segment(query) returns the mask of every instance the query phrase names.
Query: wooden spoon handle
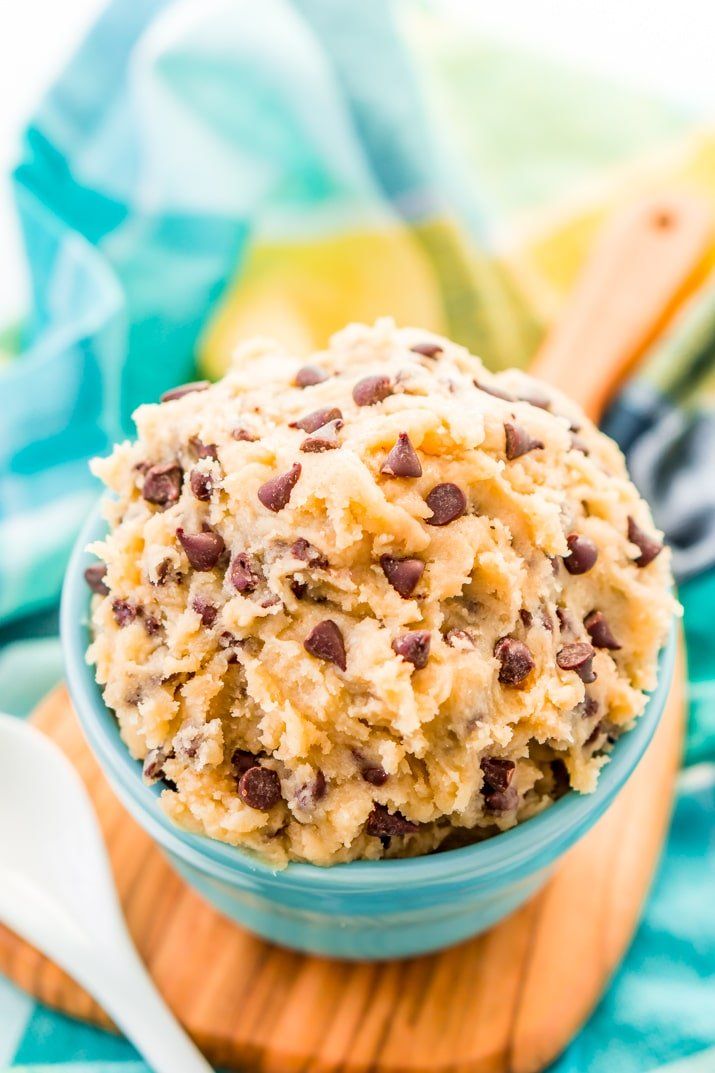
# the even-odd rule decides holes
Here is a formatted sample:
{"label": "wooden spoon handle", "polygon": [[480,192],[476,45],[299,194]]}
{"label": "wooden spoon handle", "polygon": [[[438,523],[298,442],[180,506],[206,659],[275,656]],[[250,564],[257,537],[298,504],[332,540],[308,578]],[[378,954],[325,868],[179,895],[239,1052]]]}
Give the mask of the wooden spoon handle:
{"label": "wooden spoon handle", "polygon": [[585,268],[561,318],[540,349],[529,371],[553,384],[575,399],[593,419],[597,419],[647,345],[654,339],[675,310],[704,253],[711,236],[711,218],[701,203],[691,197],[672,195],[649,200],[617,216],[603,234]]}

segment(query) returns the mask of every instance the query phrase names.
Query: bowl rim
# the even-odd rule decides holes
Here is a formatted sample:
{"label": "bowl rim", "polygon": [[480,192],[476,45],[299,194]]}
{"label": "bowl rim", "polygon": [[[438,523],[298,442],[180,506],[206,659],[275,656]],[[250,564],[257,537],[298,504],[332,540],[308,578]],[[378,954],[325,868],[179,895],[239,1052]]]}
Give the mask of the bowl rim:
{"label": "bowl rim", "polygon": [[261,876],[264,882],[319,890],[353,888],[366,889],[400,887],[406,882],[424,884],[451,882],[456,878],[483,879],[520,870],[555,841],[564,848],[597,819],[627,781],[647,749],[664,709],[672,678],[676,647],[675,625],[659,655],[657,683],[635,725],[616,741],[607,764],[601,769],[596,789],[590,794],[569,793],[533,817],[482,842],[419,857],[352,861],[326,866],[294,861],[279,869],[242,848],[181,829],[164,812],[159,802],[162,786],[146,786],[141,777],[141,762],[132,758],[120,736],[117,721],[105,703],[85,653],[89,640],[89,592],[83,576],[85,568],[98,560],[86,548],[88,544],[105,536],[107,528],[100,500],[87,519],[74,546],[64,580],[60,616],[60,629],[68,684],[85,738],[114,790],[146,830],[164,848],[198,870],[235,885],[241,875]]}

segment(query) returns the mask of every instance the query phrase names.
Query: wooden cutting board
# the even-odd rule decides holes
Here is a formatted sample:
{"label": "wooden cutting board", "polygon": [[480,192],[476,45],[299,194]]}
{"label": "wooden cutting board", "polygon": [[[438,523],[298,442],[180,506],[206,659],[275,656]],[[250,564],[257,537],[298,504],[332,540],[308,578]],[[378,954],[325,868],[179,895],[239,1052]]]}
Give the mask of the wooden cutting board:
{"label": "wooden cutting board", "polygon": [[[124,911],[140,953],[169,1004],[212,1061],[224,1067],[268,1073],[447,1073],[533,1073],[555,1058],[590,1013],[632,938],[667,828],[682,737],[684,668],[681,654],[667,708],[650,748],[631,780],[596,827],[568,853],[545,888],[517,913],[485,934],[441,953],[394,963],[345,963],[278,949],[223,919],[178,878],[156,847],[118,803],[88,749],[63,686],[40,705],[32,720],[69,755],[90,791],[107,842]],[[595,415],[679,298],[702,253],[709,228],[696,205],[671,199],[643,206],[615,224],[587,268],[566,315],[536,360],[540,373],[578,398]],[[0,971],[44,1003],[86,1020],[108,1026],[106,1015],[62,971],[7,930],[0,928]]]}

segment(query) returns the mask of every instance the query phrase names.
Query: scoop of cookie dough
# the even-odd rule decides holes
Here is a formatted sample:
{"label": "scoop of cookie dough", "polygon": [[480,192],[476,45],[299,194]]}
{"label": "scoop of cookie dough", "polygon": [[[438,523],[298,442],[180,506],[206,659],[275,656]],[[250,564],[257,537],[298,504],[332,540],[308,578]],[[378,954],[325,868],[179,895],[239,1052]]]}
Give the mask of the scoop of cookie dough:
{"label": "scoop of cookie dough", "polygon": [[294,859],[324,865],[359,858],[412,856],[488,837],[537,813],[568,789],[591,792],[613,742],[642,711],[674,608],[668,554],[615,446],[568,399],[514,369],[491,376],[476,357],[446,339],[381,320],[373,327],[351,325],[306,363],[263,340],[244,345],[223,381],[188,385],[137,411],[138,441],[123,444],[93,468],[115,495],[107,504],[109,536],[92,548],[102,562],[89,570],[94,638],[88,654],[129,750],[143,761],[146,780],[164,780],[164,808],[180,825],[256,852],[277,866]]}

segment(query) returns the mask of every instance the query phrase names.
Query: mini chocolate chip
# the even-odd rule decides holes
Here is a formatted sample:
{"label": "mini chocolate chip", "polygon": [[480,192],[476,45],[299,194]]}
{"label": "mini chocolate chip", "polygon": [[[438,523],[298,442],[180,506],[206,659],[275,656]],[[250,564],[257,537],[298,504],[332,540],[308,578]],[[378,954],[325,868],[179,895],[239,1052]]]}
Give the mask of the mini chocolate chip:
{"label": "mini chocolate chip", "polygon": [[143,619],[143,623],[147,633],[150,637],[155,635],[161,630],[161,623],[154,615],[146,615]]}
{"label": "mini chocolate chip", "polygon": [[258,765],[258,759],[255,754],[245,749],[238,748],[233,751],[231,758],[231,765],[239,779],[247,770]]}
{"label": "mini chocolate chip", "polygon": [[196,435],[189,438],[189,444],[193,452],[199,460],[208,458],[217,461],[218,459],[218,453],[216,444],[204,444]]}
{"label": "mini chocolate chip", "polygon": [[269,480],[260,487],[257,494],[260,501],[266,508],[274,512],[278,512],[285,508],[289,501],[293,490],[299,479],[302,469],[300,463],[295,463],[288,472],[279,475]]}
{"label": "mini chocolate chip", "polygon": [[243,802],[255,810],[268,811],[280,802],[282,796],[279,776],[275,770],[256,765],[245,770],[238,781],[238,793]]}
{"label": "mini chocolate chip", "polygon": [[381,468],[381,473],[394,477],[417,478],[422,475],[422,466],[407,433],[401,431],[395,444],[388,454]]}
{"label": "mini chocolate chip", "polygon": [[598,556],[598,550],[595,544],[588,538],[573,532],[566,538],[570,554],[562,558],[564,565],[570,574],[575,575],[584,574],[593,568]]}
{"label": "mini chocolate chip", "polygon": [[104,563],[97,563],[91,565],[84,570],[84,577],[86,582],[91,591],[96,594],[105,596],[109,593],[109,589],[104,580],[107,570],[107,565]]}
{"label": "mini chocolate chip", "polygon": [[442,345],[431,342],[423,342],[409,346],[411,351],[432,359],[444,351]]}
{"label": "mini chocolate chip", "polygon": [[225,544],[220,535],[212,531],[205,531],[193,534],[188,534],[180,527],[176,534],[186,554],[190,564],[196,571],[209,571],[216,566],[225,549]]}
{"label": "mini chocolate chip", "polygon": [[210,500],[213,490],[213,481],[210,475],[194,468],[190,475],[190,487],[193,494],[197,499],[204,502]]}
{"label": "mini chocolate chip", "polygon": [[535,662],[529,649],[523,642],[507,637],[502,637],[495,645],[494,653],[501,665],[498,677],[500,683],[511,686],[518,685],[525,680],[534,668]]}
{"label": "mini chocolate chip", "polygon": [[522,608],[519,612],[520,618],[525,628],[530,628],[533,621],[533,617],[531,612],[526,609]]}
{"label": "mini chocolate chip", "polygon": [[299,787],[295,795],[295,802],[299,809],[309,810],[314,807],[316,803],[322,799],[325,795],[327,790],[327,784],[324,773],[318,768],[313,779]]}
{"label": "mini chocolate chip", "polygon": [[305,649],[312,655],[324,661],[333,663],[339,667],[342,671],[346,671],[346,653],[342,633],[334,621],[327,619],[316,625],[304,642]]}
{"label": "mini chocolate chip", "polygon": [[361,769],[361,775],[363,779],[371,785],[378,787],[384,785],[390,777],[381,765],[373,765],[371,766],[366,766]]}
{"label": "mini chocolate chip", "polygon": [[473,382],[475,387],[479,390],[491,396],[504,401],[512,403],[517,401],[514,395],[491,386],[489,386],[474,380]]}
{"label": "mini chocolate chip", "polygon": [[144,781],[151,784],[157,782],[164,777],[164,765],[168,759],[173,758],[173,752],[166,753],[163,748],[157,747],[148,752],[143,762],[142,773]]}
{"label": "mini chocolate chip", "polygon": [[239,426],[232,430],[231,435],[234,440],[241,442],[255,442],[260,438],[255,434],[243,427]]}
{"label": "mini chocolate chip", "polygon": [[388,581],[403,599],[408,599],[414,591],[425,569],[425,565],[421,560],[414,558],[397,558],[386,555],[382,555],[380,559],[380,565]]}
{"label": "mini chocolate chip", "polygon": [[557,607],[556,614],[559,624],[561,633],[564,635],[576,636],[577,632],[576,622],[571,612],[567,608]]}
{"label": "mini chocolate chip", "polygon": [[118,598],[113,601],[112,608],[115,620],[120,627],[124,627],[134,621],[141,613],[141,609],[139,608],[130,601],[126,599]]}
{"label": "mini chocolate chip", "polygon": [[312,433],[332,421],[341,420],[343,415],[339,408],[333,407],[326,407],[312,412],[304,416],[298,420],[290,423],[290,427],[302,430],[308,433]]}
{"label": "mini chocolate chip", "polygon": [[328,379],[328,374],[323,370],[315,366],[307,365],[300,368],[296,374],[295,379],[295,385],[300,388],[304,388],[316,385],[323,382]]}
{"label": "mini chocolate chip", "polygon": [[534,438],[521,426],[511,423],[505,423],[506,456],[508,460],[514,460],[533,450],[544,448],[543,442]]}
{"label": "mini chocolate chip", "polygon": [[288,585],[296,599],[301,600],[304,598],[308,590],[308,586],[306,582],[302,582],[295,578],[293,578]]}
{"label": "mini chocolate chip", "polygon": [[429,657],[431,638],[429,631],[414,631],[404,634],[392,642],[392,649],[407,662],[411,663],[416,669],[423,669],[427,664]]}
{"label": "mini chocolate chip", "polygon": [[142,495],[145,500],[156,505],[165,506],[178,500],[180,495],[183,476],[183,470],[176,462],[153,466],[146,471],[142,491]]}
{"label": "mini chocolate chip", "polygon": [[507,790],[512,781],[516,766],[514,761],[494,756],[483,756],[480,761],[480,766],[484,776],[485,793],[490,792],[502,792]]}
{"label": "mini chocolate chip", "polygon": [[445,641],[450,647],[454,647],[456,643],[462,643],[474,648],[474,639],[466,630],[459,628],[450,628],[445,635]]}
{"label": "mini chocolate chip", "polygon": [[400,812],[389,813],[385,806],[375,803],[366,823],[366,831],[369,836],[389,837],[407,834],[415,832],[419,829],[419,825],[406,819]]}
{"label": "mini chocolate chip", "polygon": [[333,420],[305,439],[300,446],[300,450],[304,452],[322,452],[336,449],[340,447],[340,442],[338,436],[338,431],[343,427],[343,420]]}
{"label": "mini chocolate chip", "polygon": [[591,683],[597,678],[592,666],[595,651],[591,644],[580,642],[564,646],[557,654],[556,662],[560,669],[575,671],[584,683]]}
{"label": "mini chocolate chip", "polygon": [[393,387],[389,377],[382,375],[377,375],[365,378],[356,383],[352,392],[353,401],[360,407],[371,406],[380,402],[393,393]]}
{"label": "mini chocolate chip", "polygon": [[616,640],[606,619],[602,612],[595,610],[587,615],[584,620],[584,625],[591,638],[593,645],[598,648],[614,650],[618,650],[622,647]]}
{"label": "mini chocolate chip", "polygon": [[300,561],[308,563],[317,569],[327,569],[329,565],[327,558],[324,557],[320,551],[302,537],[296,539],[291,547],[291,552],[294,557]]}
{"label": "mini chocolate chip", "polygon": [[161,403],[177,400],[191,393],[207,390],[210,386],[210,382],[205,380],[187,383],[176,387],[162,394],[160,398]]}
{"label": "mini chocolate chip", "polygon": [[597,700],[587,692],[581,706],[581,716],[586,719],[594,717],[599,712],[599,705]]}
{"label": "mini chocolate chip", "polygon": [[515,808],[518,802],[518,792],[514,786],[509,786],[506,790],[500,791],[490,792],[484,795],[484,801],[486,809],[491,812],[498,812],[498,813],[510,811]]}
{"label": "mini chocolate chip", "polygon": [[571,435],[571,449],[579,452],[586,456],[589,456],[590,450],[588,446],[582,438],[576,435]]}
{"label": "mini chocolate chip", "polygon": [[218,608],[200,596],[195,596],[192,602],[192,608],[200,617],[202,625],[207,628],[213,626],[218,614]]}
{"label": "mini chocolate chip", "polygon": [[641,554],[637,557],[633,561],[637,567],[642,568],[650,564],[660,553],[663,549],[663,544],[657,539],[646,534],[637,524],[633,518],[629,515],[628,520],[628,540],[639,547]]}
{"label": "mini chocolate chip", "polygon": [[241,552],[236,555],[231,565],[230,576],[231,583],[238,592],[245,596],[254,592],[262,579],[260,574],[255,568],[249,554]]}
{"label": "mini chocolate chip", "polygon": [[432,517],[426,520],[426,524],[434,526],[444,526],[459,518],[465,513],[467,504],[466,497],[460,488],[452,483],[443,483],[434,487],[427,496],[425,502],[432,512]]}

